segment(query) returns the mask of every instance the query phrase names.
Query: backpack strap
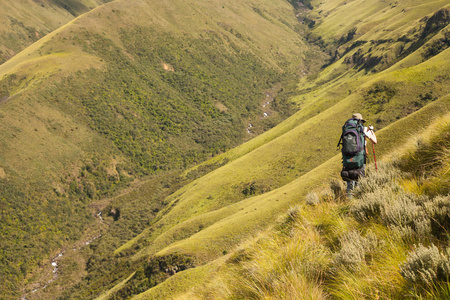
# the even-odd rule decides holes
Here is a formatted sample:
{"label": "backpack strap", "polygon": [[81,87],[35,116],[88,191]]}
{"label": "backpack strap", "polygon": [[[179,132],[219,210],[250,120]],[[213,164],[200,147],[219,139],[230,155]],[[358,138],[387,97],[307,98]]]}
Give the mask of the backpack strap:
{"label": "backpack strap", "polygon": [[342,140],[343,134],[341,134],[339,141],[337,145],[338,150],[337,148],[338,151],[341,144],[342,146]]}

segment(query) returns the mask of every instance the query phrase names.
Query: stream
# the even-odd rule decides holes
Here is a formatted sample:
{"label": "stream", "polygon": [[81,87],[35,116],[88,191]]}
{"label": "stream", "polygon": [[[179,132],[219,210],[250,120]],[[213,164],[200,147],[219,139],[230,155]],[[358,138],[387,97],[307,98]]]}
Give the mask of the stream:
{"label": "stream", "polygon": [[[275,100],[274,99],[270,94],[266,93],[265,94],[268,99],[264,102],[265,103],[261,106],[265,109],[269,104],[270,106],[271,101]],[[251,129],[253,126],[253,124],[249,123],[247,128],[247,132],[248,134],[252,134]],[[269,113],[270,112],[266,111],[264,112],[262,117],[265,118],[269,117]]]}
{"label": "stream", "polygon": [[[50,284],[59,278],[59,267],[58,262],[63,256],[66,251],[67,250],[63,250],[54,257],[51,261],[51,265],[53,268],[52,273],[53,275],[51,279],[45,284],[32,290],[31,294],[34,294],[38,292],[47,288],[49,284]],[[72,251],[78,251],[80,250],[94,241],[102,237],[101,233],[98,235],[93,237],[87,241],[83,243],[80,247],[76,247],[72,248]],[[20,298],[20,300],[28,300],[27,295],[30,294],[30,293],[27,293]],[[101,210],[100,212],[95,215],[100,219],[101,222],[103,222],[103,219],[101,215]]]}

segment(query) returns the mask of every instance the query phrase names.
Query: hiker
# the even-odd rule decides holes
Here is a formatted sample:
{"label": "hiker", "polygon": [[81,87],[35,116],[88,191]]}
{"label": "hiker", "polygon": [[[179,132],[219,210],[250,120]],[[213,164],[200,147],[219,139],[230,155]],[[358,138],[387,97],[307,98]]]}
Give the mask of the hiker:
{"label": "hiker", "polygon": [[343,168],[341,172],[341,176],[347,183],[347,197],[352,198],[352,191],[357,185],[358,179],[365,176],[365,168],[368,151],[366,147],[366,137],[374,144],[377,144],[377,139],[373,130],[373,126],[365,127],[364,126],[365,121],[360,113],[354,113],[351,119],[346,121],[342,128],[342,134],[338,146],[342,145]]}

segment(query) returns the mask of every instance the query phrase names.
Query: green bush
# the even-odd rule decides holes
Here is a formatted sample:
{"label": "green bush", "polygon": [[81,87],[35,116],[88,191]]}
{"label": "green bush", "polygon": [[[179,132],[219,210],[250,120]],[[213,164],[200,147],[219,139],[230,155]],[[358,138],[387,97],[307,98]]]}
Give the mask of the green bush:
{"label": "green bush", "polygon": [[[291,76],[281,74],[263,63],[260,59],[244,49],[234,48],[229,51],[217,46],[223,41],[211,31],[205,39],[180,37],[167,33],[160,33],[150,28],[124,28],[121,32],[121,40],[134,59],[126,55],[109,40],[102,36],[86,32],[75,35],[71,38],[85,47],[85,51],[95,54],[104,60],[106,70],[88,70],[63,79],[52,88],[44,87],[41,92],[43,96],[55,102],[62,110],[71,114],[77,114],[94,130],[112,142],[130,161],[132,170],[138,175],[155,173],[162,170],[185,168],[227,150],[243,141],[246,137],[245,124],[252,119],[257,119],[260,114],[261,91]],[[282,104],[290,100],[282,98],[279,102],[280,116],[287,117],[281,110],[290,110]],[[163,64],[172,68],[164,69]]]}

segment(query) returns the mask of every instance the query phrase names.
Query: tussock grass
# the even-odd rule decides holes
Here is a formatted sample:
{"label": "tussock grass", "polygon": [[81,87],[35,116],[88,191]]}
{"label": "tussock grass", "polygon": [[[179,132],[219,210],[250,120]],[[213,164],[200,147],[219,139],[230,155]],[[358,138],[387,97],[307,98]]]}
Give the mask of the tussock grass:
{"label": "tussock grass", "polygon": [[[449,159],[449,146],[448,142],[449,138],[448,134],[450,126],[450,115],[446,114],[434,122],[421,133],[412,139],[409,144],[404,158],[400,160],[395,160],[401,169],[412,173],[412,177],[410,180],[416,182],[420,192],[425,192],[429,194],[448,194],[450,167],[448,163]],[[434,175],[430,180],[427,174]]]}
{"label": "tussock grass", "polygon": [[[230,262],[224,268],[224,272],[219,272],[219,276],[202,288],[203,291],[197,290],[197,297],[203,298],[226,299],[240,298],[251,299],[327,299],[326,295],[320,286],[320,282],[326,268],[330,261],[330,252],[320,244],[319,234],[312,227],[298,226],[302,217],[298,207],[290,209],[286,217],[280,220],[279,229],[294,226],[289,232],[277,231],[272,234],[260,235],[258,239],[242,250],[238,250],[229,260]],[[241,254],[243,250],[246,255]]]}

